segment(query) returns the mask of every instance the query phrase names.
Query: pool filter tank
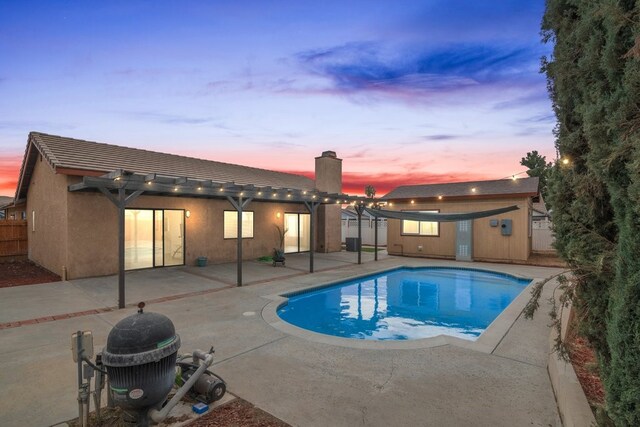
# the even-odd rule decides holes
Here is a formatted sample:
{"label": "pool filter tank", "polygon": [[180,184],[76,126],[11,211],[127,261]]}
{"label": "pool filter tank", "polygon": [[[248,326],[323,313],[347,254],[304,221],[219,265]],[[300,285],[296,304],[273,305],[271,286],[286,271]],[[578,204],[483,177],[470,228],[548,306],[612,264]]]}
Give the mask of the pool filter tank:
{"label": "pool filter tank", "polygon": [[159,408],[166,399],[172,388],[174,382],[177,353],[180,346],[180,339],[171,320],[162,314],[144,312],[142,303],[139,311],[117,323],[108,335],[107,343],[102,353],[102,363],[106,368],[110,383],[110,391],[114,404],[126,410],[137,412],[139,417],[145,417],[149,409]]}

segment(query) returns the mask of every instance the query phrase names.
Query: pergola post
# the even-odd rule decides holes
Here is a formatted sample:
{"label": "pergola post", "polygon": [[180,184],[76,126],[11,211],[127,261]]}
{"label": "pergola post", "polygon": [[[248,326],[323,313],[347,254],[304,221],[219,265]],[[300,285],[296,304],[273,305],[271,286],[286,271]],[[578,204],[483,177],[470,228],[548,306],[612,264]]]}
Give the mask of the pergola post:
{"label": "pergola post", "polygon": [[238,195],[237,200],[231,196],[227,196],[228,200],[237,211],[237,286],[241,287],[243,283],[243,271],[242,267],[243,263],[242,238],[243,238],[242,231],[242,223],[243,209],[249,204],[252,199],[251,197],[244,199],[242,195]]}
{"label": "pergola post", "polygon": [[136,198],[143,193],[143,190],[136,190],[127,197],[125,188],[124,186],[117,189],[118,190],[117,197],[104,187],[98,187],[99,190],[115,205],[118,210],[118,307],[121,309],[125,307],[125,207],[129,204]]}
{"label": "pergola post", "polygon": [[362,248],[362,214],[364,210],[364,205],[356,205],[355,208],[358,218],[358,264],[361,264]]}
{"label": "pergola post", "polygon": [[118,247],[118,307],[121,309],[125,307],[125,190],[122,188],[118,190]]}
{"label": "pergola post", "polygon": [[304,201],[305,205],[310,214],[310,247],[309,268],[309,272],[312,273],[314,272],[314,262],[315,240],[315,214],[320,202],[310,202]]}

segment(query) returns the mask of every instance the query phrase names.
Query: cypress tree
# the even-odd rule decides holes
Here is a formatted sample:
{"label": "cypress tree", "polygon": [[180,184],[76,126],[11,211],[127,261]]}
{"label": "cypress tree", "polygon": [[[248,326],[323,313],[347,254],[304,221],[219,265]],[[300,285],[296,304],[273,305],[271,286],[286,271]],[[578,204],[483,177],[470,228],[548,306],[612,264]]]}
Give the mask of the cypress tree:
{"label": "cypress tree", "polygon": [[559,153],[569,159],[569,165],[557,164],[551,176],[549,186],[555,214],[553,218],[557,249],[574,270],[577,278],[576,302],[582,329],[597,350],[605,382],[608,411],[617,425],[640,425],[640,2],[617,0],[587,1],[573,0],[548,0],[543,25],[544,40],[555,42],[552,60],[542,63],[548,78],[550,92],[557,117],[556,144]]}

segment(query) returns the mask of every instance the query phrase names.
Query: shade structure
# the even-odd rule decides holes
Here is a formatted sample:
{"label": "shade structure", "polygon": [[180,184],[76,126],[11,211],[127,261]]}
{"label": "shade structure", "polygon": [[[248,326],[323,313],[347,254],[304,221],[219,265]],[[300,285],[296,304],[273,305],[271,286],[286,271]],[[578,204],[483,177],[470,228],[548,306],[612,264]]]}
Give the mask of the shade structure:
{"label": "shade structure", "polygon": [[397,211],[392,211],[379,209],[363,208],[367,213],[377,218],[380,217],[405,220],[441,222],[452,222],[469,220],[493,216],[519,209],[517,205],[491,210],[462,213],[437,213],[419,212]]}

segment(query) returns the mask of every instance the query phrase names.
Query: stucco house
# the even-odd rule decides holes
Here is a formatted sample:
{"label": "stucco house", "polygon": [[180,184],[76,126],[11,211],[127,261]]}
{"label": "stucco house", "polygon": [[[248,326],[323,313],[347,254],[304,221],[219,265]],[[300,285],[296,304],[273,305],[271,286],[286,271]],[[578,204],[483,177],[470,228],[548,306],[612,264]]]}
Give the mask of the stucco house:
{"label": "stucco house", "polygon": [[[125,270],[196,264],[198,257],[207,257],[210,263],[234,261],[239,253],[242,259],[253,259],[269,254],[281,244],[279,230],[285,230],[284,247],[286,252],[308,252],[312,243],[319,252],[341,251],[339,198],[342,190],[342,161],[330,150],[315,159],[315,180],[303,176],[213,161],[39,133],[30,132],[14,201],[24,204],[29,234],[29,259],[67,279],[116,274],[119,269],[119,217],[124,217]],[[123,216],[116,205],[119,194],[127,201]],[[242,234],[242,244],[237,246],[238,234]]]}
{"label": "stucco house", "polygon": [[438,222],[389,219],[387,230],[387,250],[389,254],[409,256],[506,262],[526,261],[530,256],[532,245],[531,217],[533,210],[533,200],[538,198],[538,177],[530,178],[420,185],[408,185],[398,187],[382,197],[388,210],[448,213],[463,213],[493,210],[518,205],[516,210],[491,217],[455,222]]}

